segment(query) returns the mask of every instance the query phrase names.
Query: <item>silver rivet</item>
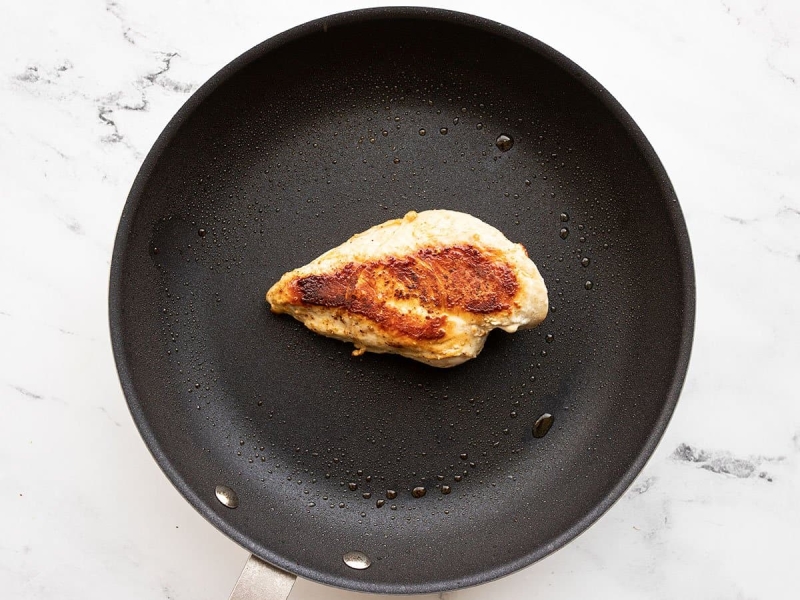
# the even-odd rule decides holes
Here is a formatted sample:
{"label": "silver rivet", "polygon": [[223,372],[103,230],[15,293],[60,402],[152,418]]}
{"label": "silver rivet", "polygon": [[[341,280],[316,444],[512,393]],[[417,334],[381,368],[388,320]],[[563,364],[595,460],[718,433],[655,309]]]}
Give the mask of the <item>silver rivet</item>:
{"label": "silver rivet", "polygon": [[367,569],[371,564],[370,558],[362,552],[358,551],[352,551],[344,554],[343,559],[344,563],[351,568],[360,570]]}
{"label": "silver rivet", "polygon": [[215,491],[216,496],[220,503],[221,503],[227,507],[233,509],[237,508],[239,504],[239,500],[237,495],[234,490],[227,486],[223,485],[217,485]]}

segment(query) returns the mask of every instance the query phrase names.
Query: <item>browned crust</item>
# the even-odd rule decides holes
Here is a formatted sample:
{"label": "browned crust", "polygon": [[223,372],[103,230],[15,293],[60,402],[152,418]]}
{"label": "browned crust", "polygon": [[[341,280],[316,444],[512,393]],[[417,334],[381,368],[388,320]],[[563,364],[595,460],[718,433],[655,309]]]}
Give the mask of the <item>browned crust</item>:
{"label": "browned crust", "polygon": [[[350,262],[337,271],[327,274],[298,277],[289,284],[289,297],[292,304],[337,308],[369,319],[383,329],[397,335],[415,340],[437,340],[444,337],[447,320],[446,312],[462,312],[484,315],[508,311],[519,288],[514,271],[493,252],[470,245],[459,245],[442,248],[427,247],[405,257],[390,256],[377,260],[358,264]],[[384,301],[389,297],[420,304],[429,313],[427,317],[403,313]]]}

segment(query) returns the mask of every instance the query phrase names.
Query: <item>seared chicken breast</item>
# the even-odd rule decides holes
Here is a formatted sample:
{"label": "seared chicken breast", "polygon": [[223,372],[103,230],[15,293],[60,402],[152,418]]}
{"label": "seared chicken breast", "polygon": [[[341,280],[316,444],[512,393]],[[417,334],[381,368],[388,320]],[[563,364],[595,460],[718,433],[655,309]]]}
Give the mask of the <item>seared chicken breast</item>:
{"label": "seared chicken breast", "polygon": [[266,294],[272,312],[290,314],[316,333],[354,343],[354,356],[364,352],[395,353],[437,367],[452,367],[478,356],[490,331],[497,328],[510,332],[535,326],[545,319],[548,311],[547,288],[537,268],[522,245],[510,242],[501,232],[471,215],[447,210],[430,210],[419,213],[409,212],[404,218],[391,220],[353,236],[345,243],[328,251],[307,265],[285,274]]}

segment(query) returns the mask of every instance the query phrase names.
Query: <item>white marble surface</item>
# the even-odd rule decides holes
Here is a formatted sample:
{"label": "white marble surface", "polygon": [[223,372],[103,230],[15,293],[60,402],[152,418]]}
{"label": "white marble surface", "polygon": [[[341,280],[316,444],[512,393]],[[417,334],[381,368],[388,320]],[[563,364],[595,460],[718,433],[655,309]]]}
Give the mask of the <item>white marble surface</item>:
{"label": "white marble surface", "polygon": [[[11,599],[226,599],[247,554],[210,526],[173,489],[148,454],[133,425],[117,381],[107,329],[107,278],[115,227],[130,185],[151,143],[191,91],[236,55],[275,33],[325,14],[368,5],[364,2],[291,2],[273,6],[263,1],[86,0],[7,2],[0,4],[0,456],[0,597]],[[693,358],[683,397],[663,442],[633,488],[587,533],[558,553],[512,576],[481,587],[442,595],[454,599],[550,598],[777,599],[798,597],[800,518],[800,242],[800,5],[794,0],[680,0],[664,2],[570,0],[565,2],[436,2],[510,24],[554,46],[595,75],[634,116],[661,156],[683,205],[694,245],[698,286],[697,328]],[[291,596],[295,599],[351,599],[355,595],[301,580]]]}

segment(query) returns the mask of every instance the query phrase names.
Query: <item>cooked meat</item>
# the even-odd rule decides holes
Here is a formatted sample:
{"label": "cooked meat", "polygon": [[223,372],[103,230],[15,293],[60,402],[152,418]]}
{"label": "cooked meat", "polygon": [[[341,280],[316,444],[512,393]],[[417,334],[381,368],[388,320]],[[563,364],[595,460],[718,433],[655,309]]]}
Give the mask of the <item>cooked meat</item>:
{"label": "cooked meat", "polygon": [[395,353],[438,367],[452,367],[477,356],[483,348],[488,333],[496,327],[511,332],[538,325],[547,316],[548,298],[544,281],[522,245],[512,243],[496,229],[468,214],[444,210],[409,212],[404,218],[387,221],[353,237],[305,266],[285,274],[266,294],[273,312],[290,314],[316,333],[354,343],[356,356],[364,352]]}

